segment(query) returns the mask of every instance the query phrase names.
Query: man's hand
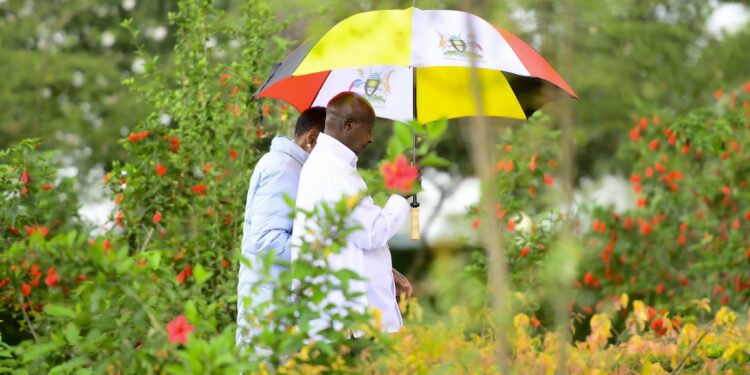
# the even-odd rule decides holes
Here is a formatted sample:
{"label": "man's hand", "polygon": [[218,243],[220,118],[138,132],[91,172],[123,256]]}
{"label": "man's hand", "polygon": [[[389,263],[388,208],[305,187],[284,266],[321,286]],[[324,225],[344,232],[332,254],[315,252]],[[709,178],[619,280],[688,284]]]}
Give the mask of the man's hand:
{"label": "man's hand", "polygon": [[392,269],[394,281],[396,289],[397,297],[404,295],[406,299],[411,298],[413,290],[412,286],[408,279],[402,274],[396,270]]}

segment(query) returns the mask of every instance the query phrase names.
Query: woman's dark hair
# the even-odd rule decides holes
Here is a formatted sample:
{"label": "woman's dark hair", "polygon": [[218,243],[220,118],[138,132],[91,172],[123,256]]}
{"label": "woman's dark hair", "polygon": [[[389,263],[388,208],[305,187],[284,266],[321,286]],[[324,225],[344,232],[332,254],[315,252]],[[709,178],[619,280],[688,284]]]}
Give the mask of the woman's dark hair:
{"label": "woman's dark hair", "polygon": [[295,128],[295,137],[298,137],[313,128],[323,132],[325,124],[326,108],[322,107],[311,107],[300,114],[297,120]]}

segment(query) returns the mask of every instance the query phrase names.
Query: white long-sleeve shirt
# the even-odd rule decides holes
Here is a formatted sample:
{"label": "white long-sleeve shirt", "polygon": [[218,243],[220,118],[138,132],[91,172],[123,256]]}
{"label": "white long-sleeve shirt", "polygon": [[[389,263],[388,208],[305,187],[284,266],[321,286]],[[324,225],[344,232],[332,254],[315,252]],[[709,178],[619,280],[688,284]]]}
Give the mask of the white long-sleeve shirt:
{"label": "white long-sleeve shirt", "polygon": [[[350,225],[361,228],[347,237],[347,246],[337,254],[331,254],[328,259],[330,267],[335,270],[347,268],[362,276],[366,282],[350,283],[350,291],[365,293],[356,301],[344,301],[341,293],[330,293],[326,302],[332,302],[338,306],[348,306],[356,308],[368,306],[377,308],[382,314],[381,329],[386,332],[397,332],[403,324],[397,302],[393,277],[391,256],[387,242],[406,220],[409,210],[409,205],[405,198],[398,195],[392,195],[384,207],[377,206],[369,195],[364,197],[349,217]],[[322,202],[332,203],[338,201],[344,196],[366,193],[367,186],[356,170],[357,156],[346,146],[334,138],[322,133],[318,137],[316,146],[310,155],[301,172],[296,203],[297,209],[310,210]],[[305,235],[308,239],[317,235],[306,235],[307,230],[316,228],[315,219],[307,218],[298,213],[295,219],[292,234],[292,260],[299,259],[299,245]]]}

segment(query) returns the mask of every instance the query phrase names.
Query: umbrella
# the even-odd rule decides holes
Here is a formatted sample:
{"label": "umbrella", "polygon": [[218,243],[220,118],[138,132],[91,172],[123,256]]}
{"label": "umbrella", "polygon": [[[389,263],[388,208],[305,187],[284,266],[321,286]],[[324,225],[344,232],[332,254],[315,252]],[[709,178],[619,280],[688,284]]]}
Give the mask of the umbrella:
{"label": "umbrella", "polygon": [[410,8],[402,10],[382,10],[359,13],[340,22],[319,38],[302,44],[282,63],[276,66],[270,77],[256,92],[254,96],[281,99],[301,111],[313,106],[325,106],[329,99],[342,91],[354,91],[363,95],[371,102],[378,117],[401,121],[416,120],[423,124],[437,120],[479,115],[473,97],[471,74],[472,65],[476,67],[483,107],[483,115],[519,119],[525,119],[546,103],[559,97],[560,92],[576,99],[576,94],[554,69],[532,48],[516,36],[474,15],[458,11]]}
{"label": "umbrella", "polygon": [[[402,10],[382,10],[359,13],[340,22],[320,37],[302,44],[281,63],[275,66],[271,75],[256,91],[254,97],[280,99],[302,111],[313,106],[325,106],[332,97],[343,91],[354,91],[366,97],[372,105],[378,117],[401,121],[415,120],[423,124],[439,120],[480,115],[474,96],[475,85],[472,79],[477,79],[482,106],[482,115],[524,120],[545,104],[561,96],[577,97],[575,93],[550,64],[531,47],[516,36],[472,14],[447,10],[423,10],[413,7]],[[415,209],[412,219],[413,228],[418,214]],[[411,205],[418,207],[416,198]]]}

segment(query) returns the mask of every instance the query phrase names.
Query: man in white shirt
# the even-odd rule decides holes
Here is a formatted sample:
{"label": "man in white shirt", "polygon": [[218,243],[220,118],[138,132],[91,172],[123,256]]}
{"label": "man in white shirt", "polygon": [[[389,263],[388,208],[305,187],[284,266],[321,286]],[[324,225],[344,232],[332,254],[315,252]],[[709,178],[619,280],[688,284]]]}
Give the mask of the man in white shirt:
{"label": "man in white shirt", "polygon": [[[334,270],[348,268],[363,277],[366,281],[350,284],[350,292],[362,292],[363,296],[356,301],[344,301],[340,293],[329,293],[328,300],[337,306],[362,307],[367,306],[377,308],[381,314],[380,328],[386,332],[397,332],[403,324],[396,298],[397,293],[394,276],[399,285],[399,293],[411,295],[411,286],[405,278],[392,268],[391,256],[387,242],[406,220],[410,206],[404,197],[393,194],[383,208],[377,206],[370,196],[363,197],[350,216],[351,225],[361,228],[349,235],[346,246],[337,254],[332,254],[328,257],[329,265]],[[373,108],[366,99],[354,92],[343,92],[331,99],[326,109],[325,131],[318,136],[316,148],[312,151],[301,172],[296,203],[298,209],[311,210],[322,202],[330,203],[337,202],[343,197],[365,193],[368,188],[356,169],[358,156],[371,142],[375,116]],[[292,230],[292,260],[299,259],[299,245],[310,228],[315,228],[314,218],[307,218],[298,213]]]}

